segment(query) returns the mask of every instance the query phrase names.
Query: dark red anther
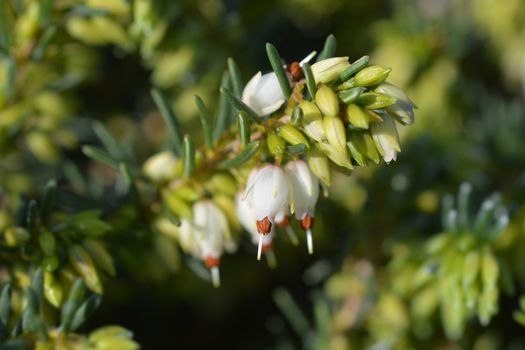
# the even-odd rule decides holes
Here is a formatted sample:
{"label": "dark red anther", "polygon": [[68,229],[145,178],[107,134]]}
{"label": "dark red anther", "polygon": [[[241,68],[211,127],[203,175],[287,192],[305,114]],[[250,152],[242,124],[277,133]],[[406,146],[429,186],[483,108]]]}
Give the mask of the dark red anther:
{"label": "dark red anther", "polygon": [[205,260],[205,264],[207,268],[212,269],[210,268],[215,267],[219,266],[220,262],[220,258],[213,257],[211,256],[207,256]]}
{"label": "dark red anther", "polygon": [[303,74],[302,69],[300,66],[299,62],[293,62],[289,65],[289,69],[290,73],[292,76],[293,81],[297,81],[301,79]]}
{"label": "dark red anther", "polygon": [[305,230],[311,229],[313,227],[314,223],[314,218],[308,215],[307,215],[301,220],[300,221],[300,226]]}
{"label": "dark red anther", "polygon": [[262,249],[261,249],[263,253],[267,253],[271,251],[272,251],[273,247],[273,244],[271,243],[267,244],[262,245]]}
{"label": "dark red anther", "polygon": [[271,232],[272,224],[268,217],[265,217],[261,220],[257,220],[256,224],[258,232],[261,234],[265,235]]}
{"label": "dark red anther", "polygon": [[289,216],[285,216],[282,221],[278,222],[276,222],[276,224],[278,228],[285,228],[290,222],[290,218]]}

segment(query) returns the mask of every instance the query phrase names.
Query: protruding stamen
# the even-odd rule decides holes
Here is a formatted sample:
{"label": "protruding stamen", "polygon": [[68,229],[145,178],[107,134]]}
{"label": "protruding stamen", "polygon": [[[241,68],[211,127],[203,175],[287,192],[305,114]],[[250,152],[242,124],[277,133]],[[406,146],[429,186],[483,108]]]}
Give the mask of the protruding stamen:
{"label": "protruding stamen", "polygon": [[259,234],[258,251],[257,256],[257,260],[260,261],[261,259],[262,250],[263,242],[263,235],[261,234]]}
{"label": "protruding stamen", "polygon": [[219,266],[220,262],[220,258],[211,256],[207,256],[205,260],[205,264],[207,268],[211,269],[214,267],[215,267]]}
{"label": "protruding stamen", "polygon": [[219,267],[217,266],[213,266],[211,269],[211,277],[213,286],[216,288],[220,287],[220,274]]}
{"label": "protruding stamen", "polygon": [[313,240],[312,233],[311,229],[307,229],[306,231],[307,243],[308,252],[311,256],[313,253]]}
{"label": "protruding stamen", "polygon": [[261,234],[267,234],[271,232],[272,224],[272,223],[267,216],[262,219],[263,220],[258,220],[256,221],[257,231]]}
{"label": "protruding stamen", "polygon": [[300,62],[300,64],[301,68],[303,64],[310,61],[311,60],[317,55],[317,52],[315,50],[313,51],[302,60]]}
{"label": "protruding stamen", "polygon": [[272,250],[268,250],[270,251],[265,252],[265,254],[267,261],[268,267],[272,269],[277,267],[277,262],[274,251]]}
{"label": "protruding stamen", "polygon": [[285,230],[292,244],[296,246],[299,245],[299,241],[297,236],[295,233],[295,232],[291,226],[286,226]]}

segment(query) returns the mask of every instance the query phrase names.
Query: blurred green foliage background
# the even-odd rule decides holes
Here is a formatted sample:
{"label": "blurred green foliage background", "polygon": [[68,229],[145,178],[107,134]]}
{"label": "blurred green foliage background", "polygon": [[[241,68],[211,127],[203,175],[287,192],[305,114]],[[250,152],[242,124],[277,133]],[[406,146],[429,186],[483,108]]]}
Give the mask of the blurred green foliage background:
{"label": "blurred green foliage background", "polygon": [[[117,276],[107,285],[102,306],[82,329],[90,330],[104,324],[120,324],[134,332],[134,338],[145,349],[175,348],[180,349],[226,348],[233,349],[521,349],[525,348],[524,328],[514,319],[525,284],[525,146],[525,5],[522,0],[380,0],[358,1],[330,0],[238,0],[150,1],[144,0],[126,1],[56,0],[48,11],[27,9],[34,1],[6,1],[0,31],[0,228],[8,227],[10,215],[20,203],[19,194],[36,195],[53,176],[68,189],[60,195],[66,209],[100,208],[115,229],[107,239],[117,264]],[[287,61],[300,60],[314,49],[319,50],[330,32],[338,39],[337,53],[355,59],[369,53],[371,60],[394,68],[389,80],[405,89],[418,106],[415,125],[403,130],[403,151],[393,165],[355,170],[351,177],[336,176],[329,196],[318,203],[319,224],[316,228],[316,253],[313,257],[281,240],[275,244],[279,268],[272,270],[254,260],[254,248],[246,241],[240,253],[224,258],[222,288],[215,290],[199,277],[199,271],[178,252],[172,240],[151,230],[147,217],[141,216],[123,193],[122,181],[104,165],[90,160],[81,153],[81,145],[100,143],[92,130],[92,121],[100,121],[124,147],[123,158],[138,169],[147,157],[166,146],[166,127],[150,96],[151,86],[163,89],[187,132],[199,138],[197,111],[192,98],[198,93],[213,111],[218,101],[218,89],[227,57],[234,57],[246,81],[258,70],[270,70],[263,44],[271,41]],[[461,306],[441,312],[466,314],[455,329],[449,315],[441,317],[436,288],[413,287],[417,269],[426,266],[428,243],[439,233],[448,232],[441,219],[441,198],[448,193],[455,194],[463,181],[473,185],[471,216],[489,194],[498,191],[510,215],[510,225],[494,240],[475,239],[475,245],[498,260],[496,316],[482,325],[476,312]],[[16,31],[12,39],[4,35],[8,26]],[[91,21],[100,12],[107,21]],[[453,263],[451,269],[463,269],[463,263]],[[458,254],[465,257],[470,247]],[[16,21],[12,15],[21,9]]]}

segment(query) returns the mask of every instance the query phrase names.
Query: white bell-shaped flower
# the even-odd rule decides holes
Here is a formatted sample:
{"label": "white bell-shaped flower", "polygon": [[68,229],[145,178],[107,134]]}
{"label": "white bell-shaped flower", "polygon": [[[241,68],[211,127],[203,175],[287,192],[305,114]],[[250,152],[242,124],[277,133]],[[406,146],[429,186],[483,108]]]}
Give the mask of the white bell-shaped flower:
{"label": "white bell-shaped flower", "polygon": [[236,197],[236,212],[241,224],[249,234],[253,244],[258,245],[257,259],[261,260],[261,254],[264,253],[269,257],[269,265],[275,265],[275,260],[272,249],[273,249],[273,242],[274,232],[273,227],[268,234],[260,234],[257,229],[256,220],[252,209],[247,200],[243,200],[243,195],[240,191]]}
{"label": "white bell-shaped flower", "polygon": [[143,167],[144,172],[151,180],[159,182],[169,180],[175,177],[176,167],[178,161],[174,154],[169,151],[163,151],[165,152],[158,153],[148,158]]}
{"label": "white bell-shaped flower", "polygon": [[315,208],[319,195],[319,182],[317,178],[310,169],[306,162],[299,160],[286,163],[285,171],[290,187],[290,195],[291,211],[300,222],[301,227],[306,230],[307,236],[308,251],[311,255],[313,251],[312,229],[314,221],[314,214]]}
{"label": "white bell-shaped flower", "polygon": [[397,157],[397,153],[401,151],[399,138],[396,127],[395,123],[391,117],[384,115],[383,118],[383,122],[373,123],[370,124],[370,131],[375,144],[378,151],[385,161],[386,163],[390,163],[393,159],[395,161]]}
{"label": "white bell-shaped flower", "polygon": [[259,116],[267,115],[279,109],[285,101],[285,97],[282,91],[276,76],[273,72],[262,75],[259,71],[247,84],[244,89],[242,95],[242,101],[255,111]]}
{"label": "white bell-shaped flower", "polygon": [[242,199],[248,201],[248,205],[252,208],[256,223],[258,232],[262,234],[269,234],[275,221],[276,216],[285,211],[288,206],[288,197],[289,193],[287,181],[284,172],[279,166],[272,165],[268,165],[253,171],[249,176],[246,188]]}
{"label": "white bell-shaped flower", "polygon": [[193,222],[198,243],[199,242],[201,257],[205,262],[206,266],[211,270],[213,283],[217,288],[220,284],[219,271],[220,258],[223,252],[226,240],[225,237],[230,237],[230,231],[226,217],[219,207],[210,200],[207,199],[196,202],[193,206]]}

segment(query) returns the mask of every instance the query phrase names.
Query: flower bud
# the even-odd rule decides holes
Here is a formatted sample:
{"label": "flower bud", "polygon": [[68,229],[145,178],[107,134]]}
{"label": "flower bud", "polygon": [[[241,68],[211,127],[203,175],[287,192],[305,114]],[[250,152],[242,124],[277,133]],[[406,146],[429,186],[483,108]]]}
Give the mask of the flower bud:
{"label": "flower bud", "polygon": [[483,286],[484,288],[491,287],[496,287],[498,279],[499,273],[499,268],[498,263],[492,252],[487,248],[485,248],[482,254],[481,259],[481,274]]}
{"label": "flower bud", "polygon": [[71,265],[74,269],[83,279],[87,287],[98,294],[102,294],[103,290],[101,282],[94,263],[90,255],[79,245],[73,245],[69,250],[69,260]]}
{"label": "flower bud", "polygon": [[375,164],[379,164],[380,158],[376,146],[373,140],[371,135],[367,132],[353,132],[349,135],[347,145],[350,151],[352,158],[356,160],[359,165],[364,166],[368,164],[367,160],[365,158],[372,160]]}
{"label": "flower bud", "polygon": [[43,284],[44,295],[47,301],[56,308],[60,308],[63,298],[63,290],[60,282],[55,279],[52,273],[46,271],[44,274],[44,286]]}
{"label": "flower bud", "polygon": [[88,19],[81,17],[77,16],[73,16],[67,21],[66,26],[68,32],[71,36],[84,42],[88,44],[95,45],[101,45],[105,43],[105,39],[103,38],[102,33],[98,31]]}
{"label": "flower bud", "polygon": [[327,157],[316,147],[312,147],[312,149],[308,153],[307,158],[308,164],[313,173],[327,186],[331,186],[331,169],[329,161]]}
{"label": "flower bud", "polygon": [[273,133],[272,133],[268,135],[267,142],[268,148],[270,152],[273,156],[277,158],[281,158],[285,150],[286,145],[283,139],[277,135]]}
{"label": "flower bud", "polygon": [[237,181],[230,175],[228,173],[220,172],[221,173],[216,173],[211,176],[207,183],[209,190],[213,192],[233,196],[238,190],[237,185]]}
{"label": "flower bud", "polygon": [[391,105],[386,108],[390,115],[394,117],[398,121],[404,125],[409,125],[413,124],[415,118],[413,109],[418,107],[416,106],[405,93],[405,92],[396,86],[390,83],[384,82],[377,87],[375,91],[392,97],[397,99],[395,104]]}
{"label": "flower bud", "polygon": [[53,234],[49,232],[44,232],[39,235],[39,244],[41,249],[44,254],[44,255],[49,256],[54,254],[55,253],[56,243],[55,238]]}
{"label": "flower bud", "polygon": [[367,67],[358,72],[355,76],[355,86],[362,86],[366,87],[376,85],[383,82],[389,74],[391,70],[390,68],[386,68],[378,65],[374,65]]}
{"label": "flower bud", "polygon": [[391,160],[396,160],[397,152],[400,152],[400,146],[399,139],[395,123],[389,116],[384,116],[383,122],[379,123],[374,123],[370,124],[370,129],[372,137],[376,145],[377,149],[379,153],[388,164]]}
{"label": "flower bud", "polygon": [[94,239],[85,239],[82,245],[94,260],[95,264],[111,276],[115,276],[116,272],[112,256],[108,251],[104,245],[98,240]]}
{"label": "flower bud", "polygon": [[380,122],[384,120],[376,113],[367,109],[362,108],[354,104],[349,104],[346,109],[346,115],[348,120],[353,127],[364,129],[368,129],[370,122]]}
{"label": "flower bud", "polygon": [[369,92],[361,94],[357,99],[356,103],[360,105],[369,109],[378,109],[387,107],[392,105],[396,103],[396,99],[387,95],[375,92]]}
{"label": "flower bud", "polygon": [[169,180],[175,177],[176,166],[178,162],[177,158],[169,151],[164,151],[156,154],[147,159],[143,166],[143,170],[146,176],[155,181],[160,182]]}
{"label": "flower bud", "polygon": [[344,149],[340,149],[336,148],[330,144],[326,143],[319,143],[318,145],[319,149],[327,155],[329,159],[339,166],[344,167],[348,169],[353,169],[353,167],[348,156],[347,152],[346,147]]}
{"label": "flower bud", "polygon": [[344,125],[342,121],[339,117],[335,116],[326,115],[323,119],[323,124],[326,134],[329,145],[330,144],[337,149],[341,150],[346,148],[346,131]]}
{"label": "flower bud", "polygon": [[309,147],[309,144],[305,136],[297,129],[293,126],[289,124],[287,124],[280,127],[279,131],[279,135],[287,142],[292,145],[303,144],[307,147]]}
{"label": "flower bud", "polygon": [[346,68],[350,66],[348,61],[348,57],[333,57],[314,63],[311,67],[312,73],[313,73],[316,84],[325,84],[330,82],[338,77]]}
{"label": "flower bud", "polygon": [[21,227],[8,227],[4,232],[4,237],[6,245],[6,246],[10,247],[14,247],[22,245],[30,239],[30,235],[28,231],[25,229]]}
{"label": "flower bud", "polygon": [[326,136],[323,125],[322,117],[321,113],[318,108],[314,103],[309,101],[303,100],[299,105],[303,113],[303,120],[304,132],[310,137],[316,141],[321,142],[326,141]]}
{"label": "flower bud", "polygon": [[163,200],[167,207],[175,214],[180,217],[191,217],[191,209],[188,203],[184,200],[177,196],[175,192],[170,189],[165,189],[162,193]]}
{"label": "flower bud", "polygon": [[267,115],[279,109],[285,101],[285,97],[280,87],[279,82],[276,76],[273,72],[262,75],[259,71],[246,85],[242,94],[242,101],[255,111],[259,116]]}
{"label": "flower bud", "polygon": [[315,96],[315,102],[319,108],[319,109],[323,115],[334,116],[338,114],[339,110],[339,102],[337,96],[333,90],[327,86],[323,85],[317,89]]}
{"label": "flower bud", "polygon": [[243,200],[247,200],[254,213],[259,233],[266,234],[270,232],[275,218],[279,213],[283,212],[288,205],[288,185],[283,171],[280,167],[272,165],[268,165],[258,169],[254,169],[249,177],[243,197]]}

